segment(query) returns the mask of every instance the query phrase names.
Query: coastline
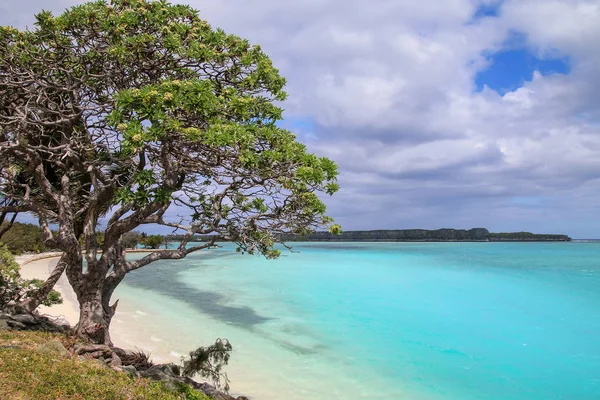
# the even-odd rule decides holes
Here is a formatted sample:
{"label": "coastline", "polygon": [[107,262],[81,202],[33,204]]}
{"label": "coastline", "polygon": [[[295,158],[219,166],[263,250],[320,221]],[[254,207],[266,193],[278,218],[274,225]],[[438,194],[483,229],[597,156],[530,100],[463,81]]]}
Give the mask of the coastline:
{"label": "coastline", "polygon": [[[63,303],[49,307],[41,305],[36,310],[41,314],[67,323],[73,327],[78,321],[79,317],[79,309],[75,294],[69,284],[64,273],[53,288],[60,293],[63,299]],[[56,265],[62,253],[44,253],[32,256],[16,256],[15,259],[19,265],[21,276],[26,279],[34,279],[34,278],[46,280]]]}
{"label": "coastline", "polygon": [[[63,299],[63,303],[49,307],[40,305],[37,310],[40,314],[68,324],[73,327],[77,324],[79,317],[79,306],[77,300],[76,295],[71,287],[65,274],[63,274],[55,285],[54,289],[60,293]],[[20,267],[21,276],[26,279],[47,279],[52,271],[55,267],[62,253],[43,253],[39,255],[29,256],[17,256],[15,258]],[[133,349],[137,347],[136,340],[137,333],[131,334],[131,327],[123,324],[125,319],[119,318],[126,314],[136,313],[126,304],[119,304],[118,308],[111,326],[111,337],[115,346],[124,348]],[[173,361],[167,355],[159,354],[153,354],[158,362]]]}
{"label": "coastline", "polygon": [[[199,346],[209,345],[224,332],[230,331],[225,337],[234,343],[235,361],[226,367],[226,372],[231,381],[230,395],[271,400],[286,398],[293,400],[312,398],[344,397],[335,384],[320,386],[306,386],[306,383],[318,381],[322,372],[311,367],[310,363],[299,365],[293,363],[282,353],[256,352],[256,349],[270,348],[270,339],[257,333],[249,337],[246,331],[233,329],[227,323],[217,322],[206,316],[198,318],[196,311],[177,300],[159,297],[144,290],[121,285],[114,297],[121,299],[116,313],[111,324],[111,338],[115,346],[131,350],[140,349],[150,354],[150,359],[156,363],[180,363],[181,357]],[[38,312],[51,318],[59,318],[73,327],[77,322],[79,317],[79,309],[75,294],[71,288],[65,275],[62,275],[54,288],[63,295],[63,303],[49,307],[39,306]],[[17,257],[23,278],[46,279],[58,261],[60,255],[47,254],[42,256]],[[280,366],[277,373],[264,369],[263,366],[273,364]],[[346,374],[347,385],[353,385],[353,374]],[[291,380],[302,379],[297,384],[289,386],[289,378],[298,375]],[[176,316],[169,310],[178,310]],[[196,326],[204,326],[200,332]],[[309,357],[314,360],[318,355]],[[280,379],[288,376],[288,380]],[[361,384],[359,389],[365,389]]]}
{"label": "coastline", "polygon": [[[153,314],[153,305],[145,305],[136,298],[129,298],[120,302],[110,328],[111,336],[114,346],[130,350],[140,349],[150,354],[150,359],[156,363],[179,363],[182,357],[197,346],[211,344],[211,342],[197,342],[193,340],[182,346],[175,346],[168,341],[161,339],[158,335],[162,335],[155,326],[168,325],[172,322],[159,313]],[[228,374],[232,380],[233,386],[230,394],[235,396],[244,395],[259,396],[264,400],[274,400],[279,398],[280,389],[272,389],[265,386],[262,376],[254,371],[242,369],[234,365],[230,365],[227,369]],[[61,294],[64,303],[48,307],[41,305],[36,309],[40,314],[62,323],[66,323],[73,327],[77,324],[79,317],[79,306],[75,294],[64,273],[53,288]],[[57,263],[62,253],[44,253],[37,255],[30,255],[16,256],[15,258],[20,267],[21,276],[26,279],[47,279]],[[149,252],[137,250],[136,253]],[[115,299],[121,297],[117,295]]]}

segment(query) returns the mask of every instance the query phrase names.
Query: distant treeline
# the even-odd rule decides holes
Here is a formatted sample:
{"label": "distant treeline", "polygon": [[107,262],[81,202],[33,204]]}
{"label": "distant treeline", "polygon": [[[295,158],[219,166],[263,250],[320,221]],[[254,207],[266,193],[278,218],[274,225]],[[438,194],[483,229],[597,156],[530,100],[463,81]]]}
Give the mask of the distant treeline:
{"label": "distant treeline", "polygon": [[32,253],[40,253],[48,250],[44,244],[44,237],[42,229],[37,225],[25,223],[15,222],[4,234],[1,239],[0,243],[4,243],[13,254]]}
{"label": "distant treeline", "polygon": [[[392,242],[415,241],[436,241],[440,242],[451,241],[571,241],[570,236],[559,234],[535,234],[528,232],[492,233],[484,228],[475,228],[470,230],[458,229],[444,229],[432,230],[416,229],[392,230],[348,231],[344,231],[339,235],[335,235],[328,232],[316,232],[310,235],[304,236],[284,236],[280,238],[287,242],[312,241],[385,241]],[[193,240],[196,241],[209,241],[213,236],[206,235],[196,235]],[[166,241],[175,241],[182,238],[176,235],[165,236]]]}
{"label": "distant treeline", "polygon": [[[394,242],[426,241],[439,242],[464,241],[571,241],[570,236],[559,234],[534,234],[529,232],[491,233],[485,228],[475,228],[470,230],[454,229],[426,230],[422,229],[358,231],[346,231],[336,235],[326,232],[317,232],[303,237],[295,236],[285,236],[280,239],[286,242],[317,241],[371,241]],[[51,250],[44,245],[43,232],[39,226],[33,224],[16,222],[2,237],[0,243],[4,243],[13,254],[32,253],[37,253]],[[143,247],[149,249],[157,249],[163,246],[167,246],[169,242],[176,242],[183,239],[183,235],[148,235],[142,232],[128,232],[122,237],[123,245],[127,248]],[[215,236],[207,235],[197,235],[191,240],[200,242],[211,240]],[[104,240],[104,232],[98,231],[96,240],[101,244]]]}
{"label": "distant treeline", "polygon": [[[0,239],[0,245],[4,244],[12,254],[19,255],[25,253],[39,253],[54,250],[44,245],[44,235],[42,230],[37,224],[14,222],[15,223],[6,230]],[[124,247],[128,249],[140,247],[151,249],[157,249],[164,245],[168,242],[163,235],[151,235],[141,232],[132,231],[125,233],[122,237],[122,243]],[[105,235],[104,231],[100,230],[96,233],[96,240],[100,246],[103,244]],[[79,239],[81,245],[86,244],[82,236]],[[0,225],[0,230],[5,227],[9,227],[6,225]],[[51,232],[56,236],[56,231]]]}
{"label": "distant treeline", "polygon": [[571,241],[571,238],[566,235],[558,234],[535,234],[528,232],[496,233],[492,233],[484,228],[475,228],[470,230],[458,229],[447,229],[431,230],[417,229],[395,230],[350,231],[343,232],[339,235],[334,235],[328,232],[318,232],[302,237],[292,236],[284,237],[284,241],[387,241],[391,242],[414,241],[524,241]]}

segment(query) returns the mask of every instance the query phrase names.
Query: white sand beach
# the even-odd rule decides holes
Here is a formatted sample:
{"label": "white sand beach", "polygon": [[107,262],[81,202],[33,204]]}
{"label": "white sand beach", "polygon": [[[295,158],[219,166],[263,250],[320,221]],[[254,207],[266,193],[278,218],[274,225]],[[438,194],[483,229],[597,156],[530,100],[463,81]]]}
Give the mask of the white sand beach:
{"label": "white sand beach", "polygon": [[[75,294],[70,285],[64,273],[57,283],[55,289],[60,292],[63,298],[63,303],[51,307],[41,306],[36,310],[41,314],[61,319],[73,326],[77,323],[79,316],[79,309]],[[59,258],[58,253],[53,253],[46,256],[56,255],[53,257],[39,259],[47,255],[37,255],[33,256],[29,255],[19,256],[15,257],[20,266],[21,276],[26,279],[47,279],[58,262]]]}
{"label": "white sand beach", "polygon": [[[49,307],[43,306],[38,307],[37,311],[41,314],[67,323],[73,327],[77,324],[79,317],[79,306],[76,297],[76,295],[71,287],[64,272],[54,288],[62,295],[63,303]],[[14,257],[20,266],[21,276],[26,279],[47,279],[59,260],[60,253],[47,253],[39,255],[26,255]],[[127,307],[120,304],[116,316],[111,325],[111,337],[115,345],[124,348],[136,348],[135,337],[132,338],[130,326],[121,326],[118,316],[120,312],[128,313]],[[159,354],[157,358],[162,358]]]}

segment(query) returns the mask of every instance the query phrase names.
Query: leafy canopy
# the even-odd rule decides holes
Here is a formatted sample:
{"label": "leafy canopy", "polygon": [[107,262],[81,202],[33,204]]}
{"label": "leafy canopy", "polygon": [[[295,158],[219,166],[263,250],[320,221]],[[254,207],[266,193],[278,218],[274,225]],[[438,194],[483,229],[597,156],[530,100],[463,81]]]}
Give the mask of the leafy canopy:
{"label": "leafy canopy", "polygon": [[[211,27],[192,8],[163,1],[117,0],[92,2],[77,6],[57,17],[46,11],[37,15],[36,30],[23,32],[7,26],[0,29],[0,133],[3,157],[0,161],[2,195],[20,203],[20,210],[37,214],[43,226],[53,221],[60,225],[55,247],[75,253],[85,247],[90,268],[94,269],[96,247],[105,249],[99,265],[107,271],[121,253],[111,251],[124,234],[144,224],[160,224],[185,234],[179,249],[125,265],[124,271],[135,269],[157,259],[185,256],[187,241],[195,234],[214,234],[218,238],[236,241],[241,250],[277,258],[279,252],[272,247],[285,234],[303,235],[323,225],[338,233],[339,229],[326,214],[326,208],[318,193],[331,195],[337,191],[337,166],[331,160],[311,154],[290,132],[278,126],[283,111],[278,104],[286,99],[285,80],[260,48],[239,37]],[[104,241],[99,242],[95,233],[100,218],[109,214]]]}

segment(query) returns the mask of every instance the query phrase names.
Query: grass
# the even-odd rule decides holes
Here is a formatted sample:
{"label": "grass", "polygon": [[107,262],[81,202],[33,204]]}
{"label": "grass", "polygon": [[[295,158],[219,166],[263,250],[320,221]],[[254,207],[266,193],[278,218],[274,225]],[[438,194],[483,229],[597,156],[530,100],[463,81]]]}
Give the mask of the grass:
{"label": "grass", "polygon": [[128,399],[195,400],[209,400],[209,398],[183,385],[180,392],[174,392],[164,387],[161,383],[141,378],[134,378],[127,374],[114,371],[94,360],[84,360],[74,356],[67,356],[56,353],[40,350],[39,346],[51,340],[59,340],[68,347],[71,339],[63,335],[37,332],[11,331],[0,331],[0,394],[1,399],[22,400],[56,400],[60,399],[95,400],[101,399],[114,400]]}

